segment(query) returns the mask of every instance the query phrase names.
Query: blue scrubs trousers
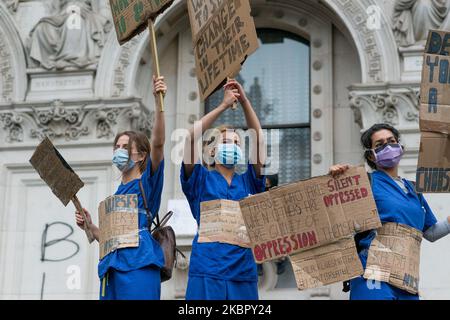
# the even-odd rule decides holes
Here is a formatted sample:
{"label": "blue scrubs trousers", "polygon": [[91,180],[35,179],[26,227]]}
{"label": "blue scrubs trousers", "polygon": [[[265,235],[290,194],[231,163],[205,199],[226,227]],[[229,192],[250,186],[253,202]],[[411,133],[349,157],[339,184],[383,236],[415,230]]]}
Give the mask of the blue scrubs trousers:
{"label": "blue scrubs trousers", "polygon": [[257,281],[233,281],[221,280],[205,277],[190,276],[188,282],[186,296],[186,300],[258,300],[258,286]]}
{"label": "blue scrubs trousers", "polygon": [[148,266],[140,269],[124,272],[110,268],[103,279],[101,279],[100,288],[100,300],[160,300],[161,286],[160,269],[156,267],[152,267]]}
{"label": "blue scrubs trousers", "polygon": [[350,300],[419,300],[419,296],[410,293],[401,289],[395,287],[385,282],[376,282],[372,280],[367,280],[361,276],[351,280],[350,283]]}

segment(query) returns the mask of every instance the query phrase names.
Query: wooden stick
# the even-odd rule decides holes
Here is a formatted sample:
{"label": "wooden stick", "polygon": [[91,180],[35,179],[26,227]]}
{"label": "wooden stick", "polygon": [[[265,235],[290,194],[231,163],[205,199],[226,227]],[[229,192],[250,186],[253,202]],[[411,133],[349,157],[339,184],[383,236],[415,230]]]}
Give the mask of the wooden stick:
{"label": "wooden stick", "polygon": [[84,229],[86,234],[90,244],[91,243],[95,240],[95,239],[92,232],[89,227],[88,223],[87,218],[79,200],[76,195],[72,198],[72,201],[75,207],[81,214],[84,220]]}
{"label": "wooden stick", "polygon": [[[160,71],[158,53],[156,40],[156,36],[154,23],[152,19],[149,19],[148,22],[150,37],[150,43],[152,55],[153,65],[153,72],[155,73],[156,77],[160,77]],[[159,103],[160,101],[161,112],[164,112],[164,96],[162,92],[161,91],[158,95]]]}

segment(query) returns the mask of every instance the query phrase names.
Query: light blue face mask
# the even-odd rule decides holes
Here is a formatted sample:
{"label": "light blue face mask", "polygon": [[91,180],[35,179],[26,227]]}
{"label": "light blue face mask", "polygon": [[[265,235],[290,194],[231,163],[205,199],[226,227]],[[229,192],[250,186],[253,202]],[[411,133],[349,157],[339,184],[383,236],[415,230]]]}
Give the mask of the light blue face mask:
{"label": "light blue face mask", "polygon": [[135,160],[134,162],[131,158],[129,162],[128,161],[129,157],[128,152],[126,149],[118,149],[114,152],[113,156],[112,161],[115,166],[122,172],[130,170],[135,166]]}
{"label": "light blue face mask", "polygon": [[215,157],[216,162],[228,168],[232,168],[236,166],[242,158],[242,153],[241,149],[238,145],[234,144],[218,144],[217,149],[217,151]]}

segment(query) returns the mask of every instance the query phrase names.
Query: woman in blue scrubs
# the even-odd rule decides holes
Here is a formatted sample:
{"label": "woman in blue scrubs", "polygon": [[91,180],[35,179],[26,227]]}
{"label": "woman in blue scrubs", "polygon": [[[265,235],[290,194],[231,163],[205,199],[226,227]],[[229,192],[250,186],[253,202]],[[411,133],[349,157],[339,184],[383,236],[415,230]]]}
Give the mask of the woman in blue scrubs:
{"label": "woman in blue scrubs", "polygon": [[[98,274],[101,281],[100,290],[100,300],[159,300],[161,288],[160,268],[164,266],[164,256],[160,245],[152,236],[148,230],[148,220],[142,196],[145,196],[153,219],[158,214],[163,186],[164,166],[164,151],[165,133],[164,112],[155,111],[155,124],[152,130],[151,144],[143,133],[131,131],[122,132],[117,135],[114,142],[114,152],[112,161],[122,173],[122,182],[114,195],[137,194],[139,213],[138,221],[139,231],[139,247],[120,248],[111,252],[101,259],[98,266]],[[153,93],[156,98],[159,92],[166,93],[167,89],[163,77],[157,78],[153,77],[153,84],[154,88]],[[89,212],[84,209],[88,220],[88,224],[96,239],[99,240],[99,228],[93,224]],[[84,221],[80,213],[76,211],[76,221],[78,226],[83,229]],[[160,110],[159,99],[155,99],[155,110]],[[145,194],[141,193],[139,184],[141,180]]]}
{"label": "woman in blue scrubs", "polygon": [[[241,85],[233,79],[225,84],[224,98],[221,104],[195,124],[186,143],[184,160],[181,170],[181,182],[183,191],[189,203],[193,215],[200,226],[200,203],[204,201],[223,199],[238,201],[248,196],[265,191],[265,181],[262,171],[265,147],[263,140],[261,126],[256,114]],[[217,242],[207,243],[198,243],[198,233],[193,241],[186,296],[186,300],[258,300],[257,270],[251,249],[245,248],[235,245]],[[218,140],[211,153],[212,163],[207,162],[212,170],[206,168],[203,161],[194,156],[196,143],[218,118],[221,114],[230,108],[238,100],[243,109],[249,130],[255,133],[256,141],[251,141],[256,147],[251,155],[247,170],[244,174],[238,174],[234,171],[236,165],[242,157],[241,142],[239,135],[232,129],[223,127],[216,136]]]}
{"label": "woman in blue scrubs", "polygon": [[[365,159],[370,167],[374,170],[371,174],[371,181],[373,194],[382,224],[392,222],[410,226],[422,232],[425,239],[434,242],[450,233],[450,217],[440,222],[437,221],[431,209],[422,194],[416,194],[414,184],[398,175],[398,166],[404,152],[404,148],[399,142],[399,132],[393,127],[387,124],[376,124],[362,134],[361,142],[365,150]],[[376,283],[361,276],[350,281],[350,300],[418,300],[419,296],[393,286],[385,282]],[[366,267],[369,247],[376,234],[372,231],[367,233],[357,244],[361,251],[359,255],[364,268]],[[336,165],[330,168],[330,174],[337,176],[345,172],[350,167],[347,165]]]}

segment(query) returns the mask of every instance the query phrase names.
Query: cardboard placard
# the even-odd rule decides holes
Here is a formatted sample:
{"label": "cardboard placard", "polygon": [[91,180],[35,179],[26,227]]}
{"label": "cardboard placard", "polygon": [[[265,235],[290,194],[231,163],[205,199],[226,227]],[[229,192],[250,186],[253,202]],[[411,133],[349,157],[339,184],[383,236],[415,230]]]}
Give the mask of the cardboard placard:
{"label": "cardboard placard", "polygon": [[128,194],[126,195],[118,195],[110,196],[99,204],[98,212],[99,216],[99,226],[100,234],[99,238],[100,260],[102,258],[111,252],[121,248],[134,247],[139,247],[138,206],[138,198],[136,194]]}
{"label": "cardboard placard", "polygon": [[416,229],[409,226],[395,223],[387,223],[377,230],[377,236],[372,242],[368,254],[368,258],[364,276],[367,279],[386,282],[396,287],[414,294],[418,294],[419,282],[420,248],[422,239],[422,233]]}
{"label": "cardboard placard", "polygon": [[355,167],[349,169],[346,173],[335,179],[328,175],[294,183],[273,189],[267,192],[248,197],[240,201],[241,210],[250,240],[255,261],[259,263],[307,250],[336,241],[342,238],[352,235],[356,232],[361,232],[377,228],[381,226],[376,205],[372,193],[367,173],[364,167]]}
{"label": "cardboard placard", "polygon": [[249,0],[188,0],[187,2],[192,33],[197,76],[201,99],[203,101],[216,90],[227,77],[233,77],[239,72],[241,65],[249,55],[256,51],[259,45],[255,27],[253,19],[250,13],[251,11]]}
{"label": "cardboard placard", "polygon": [[446,193],[450,192],[450,136],[446,134],[430,132],[422,132],[419,153],[419,166],[416,173],[416,191],[420,193]]}
{"label": "cardboard placard", "polygon": [[51,142],[47,136],[38,146],[29,161],[42,178],[50,188],[54,194],[58,197],[65,206],[70,202],[77,193],[84,185],[84,184],[79,177],[61,155]]}
{"label": "cardboard placard", "polygon": [[422,78],[420,98],[420,119],[421,141],[419,154],[418,167],[416,178],[416,191],[421,192],[437,193],[440,192],[450,192],[450,102],[450,32],[443,31],[431,30],[428,39],[425,50],[422,74]]}
{"label": "cardboard placard", "polygon": [[121,45],[125,43],[138,34],[142,32],[147,28],[149,19],[154,19],[172,4],[174,0],[109,0],[117,36],[118,40]]}
{"label": "cardboard placard", "polygon": [[211,201],[201,202],[201,216],[198,243],[216,242],[226,243],[240,246],[246,248],[250,248],[250,242],[240,209],[238,201],[220,199]]}
{"label": "cardboard placard", "polygon": [[352,236],[340,240],[336,242],[303,252],[295,254],[289,256],[293,269],[298,289],[302,290],[314,288],[352,279],[361,275],[364,273],[362,265],[357,253],[355,242]]}

